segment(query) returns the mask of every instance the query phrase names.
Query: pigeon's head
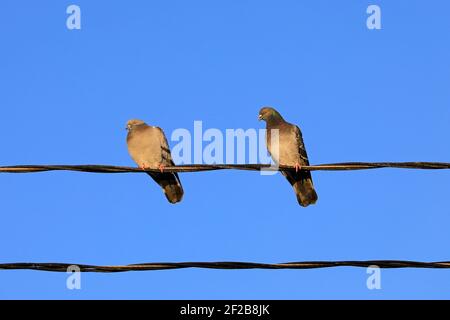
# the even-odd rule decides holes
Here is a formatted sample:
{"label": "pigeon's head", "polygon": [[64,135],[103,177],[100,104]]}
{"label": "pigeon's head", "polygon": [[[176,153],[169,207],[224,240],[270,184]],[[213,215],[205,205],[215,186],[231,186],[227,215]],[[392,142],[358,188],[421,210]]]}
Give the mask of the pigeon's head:
{"label": "pigeon's head", "polygon": [[130,131],[138,126],[145,125],[145,122],[141,120],[135,119],[133,119],[128,121],[126,126],[126,130]]}
{"label": "pigeon's head", "polygon": [[271,107],[264,107],[259,111],[258,120],[262,120],[266,121],[274,119],[282,119],[280,113],[273,108]]}

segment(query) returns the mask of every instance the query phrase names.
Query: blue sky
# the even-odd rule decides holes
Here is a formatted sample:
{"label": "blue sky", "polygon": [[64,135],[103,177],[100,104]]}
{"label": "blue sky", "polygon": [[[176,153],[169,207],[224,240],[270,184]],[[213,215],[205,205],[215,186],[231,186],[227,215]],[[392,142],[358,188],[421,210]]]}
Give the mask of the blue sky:
{"label": "blue sky", "polygon": [[[274,105],[288,121],[298,124],[302,129],[310,159],[313,164],[352,161],[449,161],[450,81],[449,2],[445,1],[324,1],[103,1],[5,1],[0,3],[0,101],[3,122],[0,127],[1,165],[28,164],[99,164],[134,165],[126,150],[124,125],[129,118],[140,118],[163,128],[168,135],[177,128],[193,129],[194,120],[202,120],[204,128],[263,128],[256,118],[262,105]],[[280,262],[314,260],[402,259],[430,261],[449,260],[450,224],[449,196],[450,171],[383,170],[347,172],[315,172],[313,176],[320,201],[315,206],[300,208],[289,185],[281,175],[264,177],[255,172],[231,171],[181,174],[186,196],[178,206],[169,205],[157,186],[144,174],[106,175],[66,172],[14,175],[0,174],[0,262],[59,262],[101,264],[120,264],[167,261],[229,261]],[[16,298],[259,299],[344,298],[370,299],[421,298],[450,298],[450,270],[382,270],[381,290],[367,290],[365,268],[335,268],[319,270],[259,270],[231,271],[198,269],[116,274],[82,274],[82,290],[66,290],[66,274],[26,271],[0,271],[0,298]],[[372,3],[382,7],[382,30],[366,29],[366,7]],[[72,3],[81,6],[82,30],[66,29],[66,7]]]}

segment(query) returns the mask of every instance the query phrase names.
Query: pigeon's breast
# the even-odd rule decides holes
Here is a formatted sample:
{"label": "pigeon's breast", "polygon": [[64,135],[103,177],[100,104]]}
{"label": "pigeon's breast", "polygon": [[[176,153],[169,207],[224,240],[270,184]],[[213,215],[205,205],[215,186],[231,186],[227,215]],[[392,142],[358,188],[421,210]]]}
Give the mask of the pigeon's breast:
{"label": "pigeon's breast", "polygon": [[279,164],[284,165],[293,166],[299,162],[299,147],[296,138],[295,133],[291,130],[279,130]]}
{"label": "pigeon's breast", "polygon": [[128,148],[130,155],[135,162],[139,165],[145,165],[146,167],[157,168],[159,163],[161,163],[162,155],[161,145],[159,133],[158,129],[150,127],[148,127],[144,130],[140,130],[135,132],[131,132],[127,138]]}

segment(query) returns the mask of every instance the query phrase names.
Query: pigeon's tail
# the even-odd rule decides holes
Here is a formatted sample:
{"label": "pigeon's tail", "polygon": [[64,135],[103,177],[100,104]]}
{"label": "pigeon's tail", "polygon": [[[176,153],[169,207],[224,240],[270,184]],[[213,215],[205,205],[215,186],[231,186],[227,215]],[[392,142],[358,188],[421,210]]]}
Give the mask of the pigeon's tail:
{"label": "pigeon's tail", "polygon": [[311,173],[307,171],[300,171],[298,172],[281,172],[286,176],[287,180],[291,183],[296,194],[297,200],[300,205],[304,207],[317,203],[318,198],[317,194],[314,188],[312,180]]}
{"label": "pigeon's tail", "polygon": [[156,182],[160,185],[168,201],[173,204],[180,202],[182,200],[184,192],[179,178],[177,173],[172,173],[168,172],[162,173],[157,173],[151,172],[153,173],[148,173],[153,179]]}

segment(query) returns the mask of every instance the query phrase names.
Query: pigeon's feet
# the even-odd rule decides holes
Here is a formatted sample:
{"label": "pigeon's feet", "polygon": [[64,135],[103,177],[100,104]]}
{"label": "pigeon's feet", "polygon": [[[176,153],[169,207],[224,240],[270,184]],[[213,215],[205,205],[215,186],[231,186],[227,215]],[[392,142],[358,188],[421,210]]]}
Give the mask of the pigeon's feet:
{"label": "pigeon's feet", "polygon": [[302,166],[297,162],[294,167],[295,167],[296,172],[300,171],[302,168]]}
{"label": "pigeon's feet", "polygon": [[162,164],[160,164],[159,167],[158,167],[161,172],[162,174],[163,172],[165,168],[166,167]]}
{"label": "pigeon's feet", "polygon": [[139,168],[144,171],[148,170],[146,169],[148,168],[144,165],[146,164],[141,164],[140,166],[139,164]]}

